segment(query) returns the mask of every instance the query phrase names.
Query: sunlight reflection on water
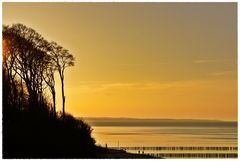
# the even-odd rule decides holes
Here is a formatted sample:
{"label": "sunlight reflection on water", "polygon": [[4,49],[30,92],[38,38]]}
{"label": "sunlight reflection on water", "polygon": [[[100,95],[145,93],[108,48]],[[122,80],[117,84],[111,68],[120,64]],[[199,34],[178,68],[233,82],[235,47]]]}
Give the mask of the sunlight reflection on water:
{"label": "sunlight reflection on water", "polygon": [[93,136],[96,140],[96,143],[105,146],[106,143],[109,146],[169,146],[237,146],[237,128],[233,127],[137,127],[103,126],[92,126],[93,130]]}

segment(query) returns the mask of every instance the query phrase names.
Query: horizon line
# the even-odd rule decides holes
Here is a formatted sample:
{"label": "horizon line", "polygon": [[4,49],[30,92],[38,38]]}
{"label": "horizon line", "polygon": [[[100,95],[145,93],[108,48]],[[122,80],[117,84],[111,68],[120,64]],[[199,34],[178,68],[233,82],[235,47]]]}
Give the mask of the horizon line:
{"label": "horizon line", "polygon": [[155,117],[151,118],[147,118],[131,117],[103,117],[99,116],[101,117],[97,116],[95,117],[91,116],[83,117],[77,116],[77,118],[90,119],[127,119],[132,120],[130,119],[134,120],[132,119],[139,120],[194,120],[198,121],[196,120],[203,121],[218,121],[233,122],[238,122],[238,120],[232,120],[216,119],[208,119],[192,118],[153,118]]}

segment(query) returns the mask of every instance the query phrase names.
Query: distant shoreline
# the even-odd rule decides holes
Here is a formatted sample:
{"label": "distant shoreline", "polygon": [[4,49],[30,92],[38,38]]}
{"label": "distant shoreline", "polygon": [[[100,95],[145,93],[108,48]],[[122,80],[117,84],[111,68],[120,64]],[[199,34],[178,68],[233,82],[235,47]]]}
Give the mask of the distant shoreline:
{"label": "distant shoreline", "polygon": [[199,127],[221,127],[225,126],[232,127],[237,127],[237,121],[231,121],[213,120],[209,120],[189,119],[146,119],[126,118],[117,118],[95,117],[97,118],[91,117],[85,117],[84,120],[92,126],[153,126],[151,127],[158,126],[164,126],[162,127],[171,126],[181,126],[188,127],[192,126]]}
{"label": "distant shoreline", "polygon": [[77,118],[89,120],[90,118],[90,120],[94,119],[99,120],[104,120],[102,119],[107,120],[165,120],[172,121],[176,120],[181,121],[214,121],[229,122],[238,122],[238,120],[229,120],[213,119],[202,119],[186,118],[178,118],[180,119],[172,118],[141,118],[125,117],[75,117]]}

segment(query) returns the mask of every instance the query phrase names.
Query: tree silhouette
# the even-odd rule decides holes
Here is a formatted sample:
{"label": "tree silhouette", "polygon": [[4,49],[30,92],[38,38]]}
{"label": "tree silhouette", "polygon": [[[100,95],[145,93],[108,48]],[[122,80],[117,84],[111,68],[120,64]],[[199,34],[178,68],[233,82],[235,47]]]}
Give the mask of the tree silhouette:
{"label": "tree silhouette", "polygon": [[[4,72],[8,78],[8,82],[11,86],[10,90],[8,90],[9,94],[7,94],[9,101],[14,107],[19,106],[17,107],[22,108],[21,104],[24,102],[28,103],[28,107],[35,111],[41,109],[45,101],[44,96],[44,91],[48,86],[52,94],[53,104],[53,112],[55,117],[56,111],[56,105],[55,100],[56,94],[55,90],[54,69],[55,67],[51,55],[49,54],[51,50],[50,45],[43,37],[34,30],[25,26],[21,24],[15,24],[10,27],[8,26],[3,26],[3,62]],[[17,91],[18,86],[21,88],[20,92],[21,96],[17,95]],[[23,97],[28,98],[28,101],[21,100]],[[27,91],[27,95],[26,92],[24,94],[24,90]]]}
{"label": "tree silhouette", "polygon": [[52,95],[53,103],[53,113],[55,118],[56,114],[56,97],[55,86],[55,82],[54,73],[56,69],[54,65],[54,63],[52,57],[49,57],[46,65],[47,67],[44,69],[48,69],[44,71],[44,75],[43,77],[46,83],[49,87],[50,91]]}
{"label": "tree silhouette", "polygon": [[[62,94],[62,104],[63,120],[65,115],[65,100],[66,98],[64,92],[64,72],[66,68],[74,65],[74,57],[70,54],[68,50],[59,45],[55,42],[48,43],[42,36],[33,29],[29,28],[24,25],[20,24],[15,24],[10,27],[8,26],[3,26],[3,43],[4,47],[3,64],[6,70],[6,73],[10,79],[13,89],[9,99],[14,100],[13,104],[16,104],[14,99],[13,98],[16,93],[15,85],[13,80],[15,80],[17,75],[23,87],[23,81],[28,91],[30,103],[29,107],[34,107],[41,106],[41,103],[43,103],[43,95],[44,89],[48,86],[52,95],[53,103],[53,110],[56,114],[56,96],[55,87],[54,72],[58,71],[60,78],[61,82]],[[10,43],[12,45],[7,45]]]}
{"label": "tree silhouette", "polygon": [[59,45],[55,42],[51,42],[51,52],[52,58],[55,64],[55,66],[59,74],[61,82],[62,98],[62,105],[63,121],[65,117],[65,102],[66,98],[64,92],[64,72],[67,67],[69,67],[74,66],[74,62],[75,58],[70,54],[68,50],[64,49],[63,47]]}
{"label": "tree silhouette", "polygon": [[[3,158],[80,158],[92,156],[95,151],[95,142],[91,135],[92,128],[81,120],[75,118],[68,114],[60,115],[56,112],[56,98],[54,73],[58,70],[62,83],[62,94],[64,97],[64,70],[68,67],[73,65],[74,58],[67,50],[54,43],[50,43],[44,39],[41,35],[34,30],[21,24],[16,24],[9,26],[3,26],[2,36],[3,40],[2,43],[3,48],[2,59],[3,105]],[[47,95],[50,90],[52,97],[52,105],[50,105]],[[64,110],[64,102],[63,104],[63,112]],[[65,118],[63,122],[61,118]]]}
{"label": "tree silhouette", "polygon": [[[8,29],[8,26],[3,26],[3,39],[2,43],[3,49],[3,62],[2,60],[3,65],[3,69],[4,69],[3,73],[7,78],[6,80],[8,84],[12,87],[11,90],[9,90],[5,91],[9,94],[6,95],[9,97],[5,99],[10,100],[12,100],[11,102],[9,101],[9,103],[12,103],[12,106],[16,106],[16,98],[15,100],[16,92],[16,85],[14,79],[15,81],[16,74],[13,70],[13,66],[16,60],[16,57],[14,45],[11,44],[15,43],[11,40],[11,34],[5,31],[9,30]],[[14,54],[11,54],[12,53]]]}
{"label": "tree silhouette", "polygon": [[[10,58],[8,65],[10,73],[9,75],[16,76],[17,74],[19,79],[25,83],[29,95],[30,105],[29,107],[34,108],[38,107],[38,102],[41,103],[43,102],[43,94],[44,86],[43,73],[46,61],[47,54],[46,53],[49,45],[47,41],[39,34],[36,31],[21,24],[15,24],[10,27],[5,27],[3,33],[5,41],[9,40],[11,44],[10,45],[13,50],[11,50],[11,55],[7,57]],[[7,61],[4,62],[7,64]]]}

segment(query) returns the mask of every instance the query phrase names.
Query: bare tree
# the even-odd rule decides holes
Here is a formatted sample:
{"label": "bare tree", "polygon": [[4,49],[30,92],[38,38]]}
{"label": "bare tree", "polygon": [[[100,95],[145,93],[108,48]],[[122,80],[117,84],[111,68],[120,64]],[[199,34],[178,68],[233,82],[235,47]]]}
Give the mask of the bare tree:
{"label": "bare tree", "polygon": [[59,45],[55,42],[51,42],[52,51],[51,54],[57,70],[59,74],[61,82],[62,96],[62,105],[63,119],[64,121],[65,115],[65,102],[66,98],[64,94],[64,72],[67,67],[69,67],[74,66],[74,62],[75,58],[70,54],[68,50],[64,49],[63,47]]}
{"label": "bare tree", "polygon": [[8,84],[11,85],[12,88],[11,89],[6,92],[8,92],[7,96],[8,96],[10,101],[7,102],[12,103],[12,106],[16,106],[16,88],[17,88],[15,80],[16,78],[16,74],[13,70],[14,65],[16,61],[17,51],[14,44],[15,44],[15,42],[12,38],[12,33],[7,31],[9,31],[9,26],[3,26],[3,39],[2,43],[3,47],[3,59],[2,64],[3,62],[3,69],[6,71],[3,71],[5,75],[7,78]]}
{"label": "bare tree", "polygon": [[5,27],[3,31],[4,38],[7,42],[9,39],[11,48],[15,49],[8,54],[12,56],[5,57],[6,60],[4,64],[8,64],[10,75],[15,76],[17,73],[18,79],[23,80],[27,88],[29,96],[30,107],[34,107],[38,105],[38,102],[42,103],[43,99],[43,91],[44,87],[43,74],[45,61],[47,56],[47,52],[49,47],[49,43],[39,34],[36,31],[21,24],[15,24],[10,27]]}
{"label": "bare tree", "polygon": [[53,103],[53,113],[55,118],[56,114],[56,99],[55,84],[54,72],[56,71],[56,67],[54,66],[54,62],[51,60],[53,60],[52,57],[49,57],[48,62],[46,65],[48,67],[44,68],[46,69],[44,73],[44,76],[43,77],[46,83],[49,87],[50,91],[52,95]]}
{"label": "bare tree", "polygon": [[[15,24],[10,27],[8,26],[3,26],[4,51],[5,55],[3,55],[3,64],[7,75],[11,78],[7,80],[11,80],[14,84],[17,75],[17,79],[22,83],[20,85],[23,92],[23,83],[26,88],[29,95],[29,107],[41,107],[44,103],[43,93],[46,87],[50,87],[49,88],[52,95],[54,116],[56,112],[56,98],[55,85],[54,72],[58,71],[60,78],[61,82],[62,94],[62,104],[63,120],[65,116],[65,102],[66,98],[64,92],[64,72],[67,67],[74,66],[74,57],[69,52],[61,46],[54,42],[49,43],[38,33],[36,31],[21,24]],[[13,97],[9,99],[15,100]],[[14,94],[14,90],[12,93]]]}

